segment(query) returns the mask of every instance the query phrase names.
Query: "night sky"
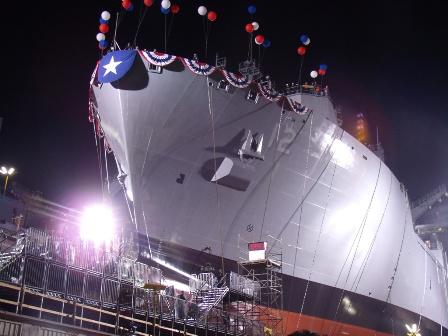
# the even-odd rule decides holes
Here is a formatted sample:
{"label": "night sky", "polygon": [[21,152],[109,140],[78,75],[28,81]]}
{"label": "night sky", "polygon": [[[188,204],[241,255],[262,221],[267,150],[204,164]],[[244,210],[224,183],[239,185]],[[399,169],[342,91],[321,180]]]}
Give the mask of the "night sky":
{"label": "night sky", "polygon": [[[385,148],[386,162],[398,178],[405,184],[412,199],[448,180],[448,108],[447,97],[448,27],[443,1],[294,1],[238,0],[204,1],[171,0],[181,6],[181,12],[174,17],[168,15],[168,24],[171,28],[167,52],[189,57],[197,53],[200,59],[212,63],[216,52],[227,57],[231,71],[247,56],[248,36],[243,25],[252,21],[246,9],[250,3],[258,6],[254,18],[260,25],[260,32],[272,41],[271,48],[261,51],[263,72],[271,75],[278,86],[288,82],[297,81],[299,58],[296,52],[301,34],[306,33],[312,40],[305,59],[303,81],[307,80],[309,72],[323,63],[328,65],[326,80],[335,103],[341,106],[345,119],[349,121],[360,111],[366,115],[372,135],[378,125],[381,140]],[[110,10],[113,22],[117,11],[121,11],[121,0],[106,1],[38,2],[14,2],[4,6],[2,22],[2,76],[1,115],[4,119],[0,137],[0,164],[14,165],[19,173],[12,178],[31,189],[41,190],[46,198],[70,206],[79,207],[100,197],[99,172],[92,127],[88,120],[88,85],[95,63],[100,56],[96,38],[101,10]],[[141,49],[163,49],[164,16],[160,13],[158,1],[147,12],[136,43]],[[123,18],[116,37],[121,47],[133,42],[142,1],[134,0],[136,10]],[[209,41],[208,58],[204,57],[204,36],[202,19],[196,12],[200,3],[216,11],[219,19],[212,25]],[[258,46],[254,52],[258,58]]]}

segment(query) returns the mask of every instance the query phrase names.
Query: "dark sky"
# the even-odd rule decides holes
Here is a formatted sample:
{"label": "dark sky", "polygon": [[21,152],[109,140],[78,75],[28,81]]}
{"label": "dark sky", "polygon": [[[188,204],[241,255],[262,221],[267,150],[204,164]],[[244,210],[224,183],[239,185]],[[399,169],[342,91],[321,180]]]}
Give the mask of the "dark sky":
{"label": "dark sky", "polygon": [[[369,1],[285,1],[205,0],[201,1],[171,0],[181,5],[181,11],[172,22],[168,45],[168,52],[189,57],[196,51],[204,61],[204,37],[202,21],[196,10],[200,3],[218,12],[218,20],[213,24],[210,36],[208,61],[213,62],[213,56],[217,51],[227,56],[231,69],[247,55],[248,38],[243,26],[251,20],[246,9],[248,4],[256,4],[255,20],[260,24],[260,32],[272,41],[272,46],[263,53],[263,70],[271,75],[278,84],[297,80],[299,58],[296,52],[302,32],[308,34],[312,41],[304,62],[305,76],[323,62],[329,66],[326,79],[336,103],[341,106],[347,121],[354,113],[363,112],[367,117],[373,133],[377,125],[385,148],[387,164],[407,187],[412,199],[448,180],[448,131],[447,74],[448,50],[447,45],[448,27],[445,8],[441,0],[411,1],[407,0]],[[88,82],[99,53],[95,36],[98,31],[98,20],[102,10],[108,10],[113,14],[120,10],[121,0],[62,2],[51,1],[33,2],[30,7],[27,2],[10,2],[3,7],[2,30],[2,49],[1,114],[4,118],[0,139],[0,162],[17,167],[18,173],[13,179],[30,188],[42,190],[47,198],[73,207],[100,196],[99,172],[92,127],[88,120]],[[138,40],[139,48],[162,49],[164,20],[157,3],[147,12]],[[118,40],[122,47],[133,40],[141,1],[134,0],[136,11],[125,16],[118,30]]]}

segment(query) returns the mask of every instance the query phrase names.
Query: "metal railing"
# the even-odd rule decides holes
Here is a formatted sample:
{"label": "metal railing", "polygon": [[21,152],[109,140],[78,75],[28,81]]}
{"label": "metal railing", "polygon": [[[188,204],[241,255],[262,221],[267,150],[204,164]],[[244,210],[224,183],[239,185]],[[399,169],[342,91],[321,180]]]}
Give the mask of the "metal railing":
{"label": "metal railing", "polygon": [[246,277],[234,272],[230,272],[230,283],[229,285],[230,289],[246,295],[255,299],[260,299],[261,289],[259,282],[251,280]]}
{"label": "metal railing", "polygon": [[189,286],[191,290],[192,291],[196,291],[203,290],[215,287],[219,281],[213,273],[200,273],[198,274],[192,274],[190,279],[189,280]]}
{"label": "metal railing", "polygon": [[414,208],[432,199],[433,197],[445,194],[447,191],[446,185],[442,184],[437,187],[421,197],[411,202],[411,208]]}
{"label": "metal railing", "polygon": [[9,321],[1,320],[0,321],[0,335],[5,336],[20,336],[21,334],[21,324],[19,323]]}
{"label": "metal railing", "polygon": [[[187,331],[194,336],[202,330],[212,331],[217,335],[249,335],[258,334],[262,328],[259,322],[247,319],[236,311],[227,311],[208,306],[205,315],[203,307],[192,301],[182,300],[161,290],[143,288],[146,284],[160,284],[161,289],[162,275],[160,269],[120,256],[114,251],[96,248],[87,244],[49,235],[36,229],[28,229],[26,233],[25,245],[22,254],[0,272],[0,283],[1,291],[6,294],[0,300],[0,309],[20,314],[110,333],[121,334],[135,330],[136,334],[154,334],[173,329]],[[213,273],[196,276],[201,289],[208,288],[217,284],[217,280]]]}

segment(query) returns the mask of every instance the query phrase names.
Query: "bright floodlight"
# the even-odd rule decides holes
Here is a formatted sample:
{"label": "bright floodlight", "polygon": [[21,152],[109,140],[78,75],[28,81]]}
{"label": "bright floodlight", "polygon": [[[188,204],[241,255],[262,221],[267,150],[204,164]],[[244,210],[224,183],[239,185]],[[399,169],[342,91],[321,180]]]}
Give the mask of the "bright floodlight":
{"label": "bright floodlight", "polygon": [[15,168],[11,167],[12,168],[7,168],[4,166],[3,165],[0,169],[0,173],[3,175],[8,175],[8,176],[13,174],[15,172]]}
{"label": "bright floodlight", "polygon": [[80,236],[82,240],[87,241],[92,241],[96,247],[104,243],[108,244],[112,241],[115,235],[115,225],[111,209],[103,204],[97,204],[99,205],[94,205],[85,209],[81,219],[80,226]]}

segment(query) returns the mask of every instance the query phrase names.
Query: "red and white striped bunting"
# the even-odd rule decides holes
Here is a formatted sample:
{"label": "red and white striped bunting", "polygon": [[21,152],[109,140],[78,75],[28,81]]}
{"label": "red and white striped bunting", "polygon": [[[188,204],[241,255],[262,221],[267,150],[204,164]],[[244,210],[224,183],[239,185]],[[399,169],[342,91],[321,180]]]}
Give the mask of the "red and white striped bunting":
{"label": "red and white striped bunting", "polygon": [[90,83],[90,85],[93,85],[94,81],[95,83],[96,75],[98,70],[99,64],[99,63],[98,61],[91,76]]}
{"label": "red and white striped bunting", "polygon": [[289,105],[290,105],[292,110],[296,113],[300,115],[302,115],[307,114],[310,110],[309,108],[305,106],[300,103],[289,98],[288,99]]}
{"label": "red and white striped bunting", "polygon": [[264,86],[260,83],[258,83],[258,88],[263,97],[269,100],[270,101],[275,102],[279,101],[282,96],[278,93],[271,89],[265,86]]}
{"label": "red and white striped bunting", "polygon": [[176,60],[177,56],[171,55],[165,53],[154,51],[155,52],[147,51],[140,51],[140,54],[149,62],[154,65],[159,66],[165,66],[170,64]]}
{"label": "red and white striped bunting", "polygon": [[222,70],[222,72],[227,81],[234,86],[238,88],[245,88],[249,86],[250,82],[248,77],[240,75],[240,76],[237,75],[233,73],[229,72],[225,70]]}
{"label": "red and white striped bunting", "polygon": [[215,67],[208,64],[185,58],[183,58],[184,63],[190,70],[191,71],[196,74],[203,75],[207,76],[211,74],[215,71]]}

